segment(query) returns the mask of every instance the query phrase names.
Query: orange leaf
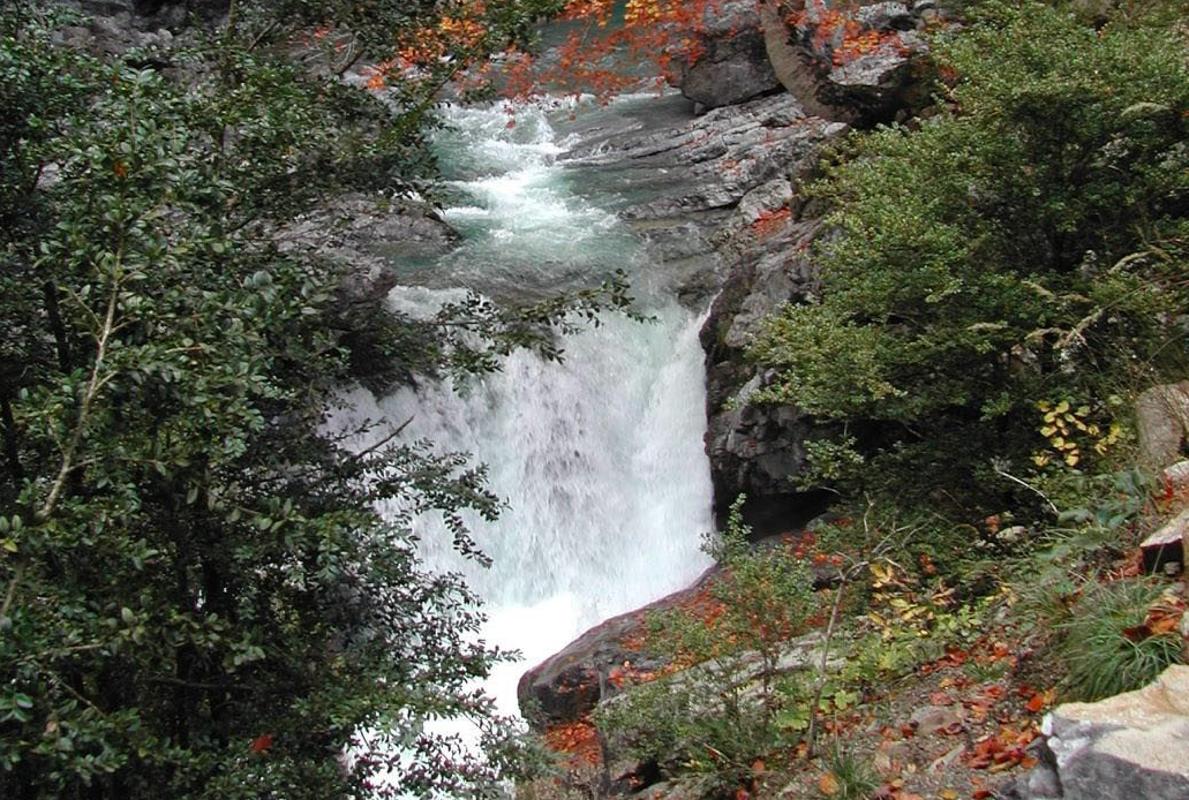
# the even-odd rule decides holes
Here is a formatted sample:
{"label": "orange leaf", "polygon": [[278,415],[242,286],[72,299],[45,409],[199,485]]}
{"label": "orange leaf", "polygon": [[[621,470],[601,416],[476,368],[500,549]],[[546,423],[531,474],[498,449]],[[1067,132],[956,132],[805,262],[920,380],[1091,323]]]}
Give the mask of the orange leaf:
{"label": "orange leaf", "polygon": [[840,783],[837,777],[831,772],[826,772],[818,779],[818,787],[822,794],[829,797],[836,795],[841,789]]}

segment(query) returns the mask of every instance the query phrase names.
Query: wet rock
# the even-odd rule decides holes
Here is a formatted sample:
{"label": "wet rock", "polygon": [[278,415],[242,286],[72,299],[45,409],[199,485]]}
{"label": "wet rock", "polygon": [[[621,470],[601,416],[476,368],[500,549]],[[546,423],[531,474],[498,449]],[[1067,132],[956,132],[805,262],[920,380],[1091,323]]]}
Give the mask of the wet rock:
{"label": "wet rock", "polygon": [[1141,462],[1151,468],[1160,469],[1178,460],[1183,452],[1189,436],[1189,380],[1177,383],[1154,386],[1142,392],[1136,403],[1137,427]]}
{"label": "wet rock", "polygon": [[[682,298],[694,306],[708,301],[722,284],[725,246],[737,228],[747,228],[759,215],[787,203],[791,193],[790,178],[814,167],[822,144],[844,133],[846,126],[805,115],[795,98],[777,94],[658,127],[642,124],[594,136],[562,158],[570,163],[599,165],[599,174],[639,199],[620,213],[649,246],[651,259]],[[738,257],[733,249],[726,258]]]}
{"label": "wet rock", "polygon": [[1171,666],[1150,686],[1093,703],[1076,703],[1059,706],[1044,721],[1046,756],[1037,770],[1017,781],[1014,793],[1025,800],[1185,800],[1189,795],[1189,666]]}
{"label": "wet rock", "polygon": [[818,430],[814,422],[792,406],[775,406],[754,402],[755,395],[769,384],[773,376],[751,364],[745,355],[768,318],[787,303],[807,299],[819,289],[817,269],[807,255],[811,243],[821,232],[820,220],[794,218],[789,208],[756,212],[741,203],[740,213],[756,215],[757,222],[735,240],[728,275],[702,330],[702,345],[707,354],[708,420],[706,447],[710,458],[716,510],[722,513],[740,493],[747,495],[744,518],[761,536],[793,528],[821,510],[815,497],[805,495],[796,481],[805,464],[804,442]]}
{"label": "wet rock", "polygon": [[590,713],[599,702],[615,692],[619,674],[624,670],[649,672],[663,665],[643,651],[648,614],[681,607],[694,601],[718,572],[712,567],[691,586],[635,611],[612,618],[589,630],[562,650],[524,674],[518,684],[517,694],[522,715],[537,727],[573,721]]}
{"label": "wet rock", "polygon": [[384,324],[389,321],[385,300],[398,281],[397,267],[404,261],[439,257],[457,244],[460,237],[429,205],[410,201],[392,201],[385,197],[354,194],[340,197],[300,217],[274,234],[280,251],[310,251],[340,266],[331,323],[350,352],[352,375],[377,391],[410,377],[387,351],[386,341],[391,337]]}
{"label": "wet rock", "polygon": [[707,9],[705,27],[699,34],[700,54],[694,62],[679,65],[680,77],[678,85],[683,95],[706,109],[736,104],[782,88],[768,59],[755,0],[729,0]]}

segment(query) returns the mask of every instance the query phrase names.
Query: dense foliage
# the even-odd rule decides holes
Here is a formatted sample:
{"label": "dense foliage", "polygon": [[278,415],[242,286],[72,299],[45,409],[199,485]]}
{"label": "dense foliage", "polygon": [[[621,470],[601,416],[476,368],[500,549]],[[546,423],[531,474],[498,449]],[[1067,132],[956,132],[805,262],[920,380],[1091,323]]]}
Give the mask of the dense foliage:
{"label": "dense foliage", "polygon": [[[795,403],[836,432],[809,447],[818,461],[816,476],[842,488],[888,488],[960,507],[995,511],[1014,485],[1025,507],[1037,499],[996,472],[1024,473],[1040,464],[1083,469],[1119,438],[1110,425],[1123,415],[1117,401],[1133,387],[1184,374],[1189,249],[1186,117],[1189,95],[1184,32],[1143,10],[1116,16],[1099,29],[1049,4],[980,3],[973,24],[935,42],[943,95],[939,113],[912,132],[896,127],[857,137],[814,192],[832,204],[835,233],[819,246],[824,284],[819,302],[789,307],[772,322],[752,354],[779,374],[766,399]],[[1075,453],[1056,428],[1057,421],[1075,427],[1084,445]]]}
{"label": "dense foliage", "polygon": [[[486,795],[518,751],[497,746],[485,763],[425,722],[465,716],[494,742],[515,735],[474,686],[500,655],[475,640],[481,612],[461,581],[422,570],[408,520],[424,510],[445,513],[461,549],[472,550],[458,514],[465,507],[491,517],[499,507],[467,460],[392,436],[368,452],[349,454],[323,421],[351,363],[334,294],[341,267],[317,257],[317,242],[280,251],[274,234],[296,215],[346,191],[383,190],[385,198],[422,185],[434,172],[424,141],[435,92],[449,76],[524,35],[547,2],[488,3],[482,37],[442,38],[445,51],[429,65],[409,62],[380,96],[338,77],[358,58],[393,63],[425,30],[454,31],[439,2],[303,2],[236,2],[210,30],[191,29],[170,52],[130,53],[106,63],[54,43],[52,32],[70,19],[34,3],[6,4],[0,14],[0,428],[4,444],[0,491],[0,796],[7,798],[317,798],[370,796],[377,790]],[[391,354],[417,371],[498,369],[497,354],[524,345],[558,356],[552,334],[574,309],[587,316],[627,300],[618,284],[514,311],[477,299],[448,307],[436,321],[390,320]],[[382,518],[373,510],[381,499],[395,499],[406,516]]]}

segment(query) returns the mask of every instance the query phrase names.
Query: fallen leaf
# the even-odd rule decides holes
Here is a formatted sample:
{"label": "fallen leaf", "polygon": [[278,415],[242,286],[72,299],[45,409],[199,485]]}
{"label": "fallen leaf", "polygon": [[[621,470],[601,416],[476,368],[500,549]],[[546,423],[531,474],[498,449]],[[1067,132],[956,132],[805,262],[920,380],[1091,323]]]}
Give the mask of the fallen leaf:
{"label": "fallen leaf", "polygon": [[829,797],[836,795],[841,789],[840,783],[837,777],[831,772],[827,772],[822,774],[818,781],[818,787],[822,794]]}

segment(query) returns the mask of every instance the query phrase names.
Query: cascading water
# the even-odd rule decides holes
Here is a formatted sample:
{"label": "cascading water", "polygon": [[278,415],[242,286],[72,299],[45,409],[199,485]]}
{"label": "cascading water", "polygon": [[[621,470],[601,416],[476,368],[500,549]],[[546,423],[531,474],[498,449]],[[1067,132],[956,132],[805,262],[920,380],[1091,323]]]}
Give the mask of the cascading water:
{"label": "cascading water", "polygon": [[523,652],[524,662],[502,666],[487,685],[503,713],[515,713],[515,687],[519,674],[604,618],[635,608],[688,584],[709,562],[699,548],[701,533],[711,528],[709,467],[701,443],[705,425],[703,357],[697,335],[701,320],[654,286],[637,242],[612,213],[577,197],[572,188],[582,183],[582,169],[566,169],[554,160],[564,150],[544,108],[519,108],[514,128],[501,109],[455,108],[446,112],[452,128],[438,138],[443,162],[459,200],[446,217],[465,237],[460,247],[435,264],[398,266],[407,285],[394,290],[389,302],[412,314],[431,310],[464,285],[503,299],[597,282],[615,267],[628,270],[651,324],[609,315],[600,326],[564,340],[565,363],[549,363],[526,351],[508,357],[499,373],[468,383],[460,392],[447,382],[402,389],[381,399],[360,388],[347,397],[351,420],[385,420],[394,426],[412,418],[406,436],[431,440],[442,450],[467,451],[489,467],[489,486],[510,506],[494,524],[471,519],[474,537],[493,563],[487,569],[454,553],[450,535],[432,518],[420,522],[424,557],[432,569],[461,571],[488,606],[487,642]]}

